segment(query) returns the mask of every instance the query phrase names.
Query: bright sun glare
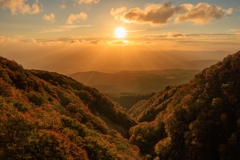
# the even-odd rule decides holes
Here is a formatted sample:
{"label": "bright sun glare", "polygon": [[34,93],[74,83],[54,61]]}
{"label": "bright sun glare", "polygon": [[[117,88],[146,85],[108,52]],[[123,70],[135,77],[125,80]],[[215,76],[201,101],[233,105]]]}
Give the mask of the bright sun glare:
{"label": "bright sun glare", "polygon": [[120,27],[119,27],[115,29],[115,36],[118,38],[124,38],[126,35],[126,30],[124,28]]}

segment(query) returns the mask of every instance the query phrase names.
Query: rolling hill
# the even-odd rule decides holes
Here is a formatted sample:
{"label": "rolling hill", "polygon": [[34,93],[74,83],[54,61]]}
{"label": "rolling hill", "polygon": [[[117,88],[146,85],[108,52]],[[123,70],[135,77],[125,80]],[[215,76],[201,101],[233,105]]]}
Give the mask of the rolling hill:
{"label": "rolling hill", "polygon": [[157,158],[161,159],[202,160],[223,159],[234,160],[240,159],[240,73],[240,52],[228,56],[221,61],[197,74],[189,83],[175,86],[169,86],[157,93],[149,99],[140,101],[127,112],[140,123],[130,129],[130,142],[140,147],[141,153],[146,155],[150,159]]}
{"label": "rolling hill", "polygon": [[129,117],[123,110],[123,109],[95,89],[86,86],[66,76],[51,72],[35,70],[26,70],[16,62],[0,57],[0,151],[0,159],[81,159],[85,160],[90,159],[131,159],[140,158],[138,147],[130,144],[128,140],[122,137],[129,137],[128,129],[133,126],[137,123]]}
{"label": "rolling hill", "polygon": [[16,62],[0,57],[0,144],[0,159],[65,159],[128,160],[150,160],[154,159],[173,160],[208,160],[217,159],[236,160],[240,159],[240,56],[240,52],[229,55],[221,61],[203,70],[187,83],[166,87],[149,98],[145,97],[130,108],[127,112],[120,106],[95,89],[84,85],[69,77],[51,72],[35,70],[26,70]]}
{"label": "rolling hill", "polygon": [[159,70],[137,71],[124,71],[113,73],[105,73],[93,71],[87,72],[79,72],[69,75],[80,82],[92,87],[96,88],[103,93],[114,94],[128,93],[131,94],[147,94],[159,91],[167,86],[171,85],[175,85],[185,83],[189,80],[194,77],[195,74],[199,72],[198,70],[191,70],[171,69],[164,70]]}

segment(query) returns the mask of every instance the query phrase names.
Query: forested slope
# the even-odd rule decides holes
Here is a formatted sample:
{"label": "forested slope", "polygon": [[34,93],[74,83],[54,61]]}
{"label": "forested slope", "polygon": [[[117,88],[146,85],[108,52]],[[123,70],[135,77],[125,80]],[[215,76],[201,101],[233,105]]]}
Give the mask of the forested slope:
{"label": "forested slope", "polygon": [[240,52],[228,56],[220,62],[205,69],[197,75],[187,84],[169,87],[156,94],[148,100],[144,100],[137,103],[129,112],[132,117],[136,118],[139,124],[130,129],[130,142],[139,146],[142,153],[146,155],[150,159],[157,157],[161,159],[175,159],[204,160],[221,159],[236,160],[240,159],[240,64]]}
{"label": "forested slope", "polygon": [[[122,108],[111,101],[95,89],[86,86],[68,77],[55,73],[33,70],[26,70],[15,62],[0,57],[0,159],[79,159],[85,160],[90,159],[107,159],[111,160],[116,159],[140,159],[138,147],[129,144],[128,140],[122,137],[121,132],[123,136],[128,137],[128,132],[129,128],[136,124],[123,110]],[[108,123],[111,123],[111,130]],[[104,117],[102,120],[100,117]]]}
{"label": "forested slope", "polygon": [[[127,115],[122,108],[107,98],[95,89],[86,86],[68,77],[56,73],[33,70],[26,70],[13,61],[0,57],[0,159],[101,159],[105,160],[126,159],[133,159],[196,160],[208,160],[217,159],[236,160],[240,159],[240,62],[240,52],[228,56],[220,62],[205,69],[194,77],[189,83],[176,86],[170,86],[157,93],[149,99],[140,101],[129,110]],[[140,153],[146,157],[141,157]]]}

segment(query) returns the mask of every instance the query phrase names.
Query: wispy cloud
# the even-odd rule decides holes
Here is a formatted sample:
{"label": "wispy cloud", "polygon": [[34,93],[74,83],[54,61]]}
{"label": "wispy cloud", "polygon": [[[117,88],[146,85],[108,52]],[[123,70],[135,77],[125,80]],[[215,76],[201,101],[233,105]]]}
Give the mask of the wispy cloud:
{"label": "wispy cloud", "polygon": [[[146,36],[124,40],[117,40],[111,37],[103,39],[101,38],[90,38],[76,37],[54,38],[34,39],[21,36],[11,37],[12,38],[0,36],[0,45],[1,49],[4,49],[10,47],[18,51],[20,47],[23,47],[24,49],[35,48],[37,52],[36,46],[41,46],[45,47],[47,46],[56,47],[77,46],[77,52],[79,51],[79,47],[83,46],[84,48],[89,47],[97,51],[101,48],[96,47],[99,47],[110,45],[119,46],[123,45],[126,47],[143,48],[137,46],[144,46],[148,47],[147,52],[149,52],[149,47],[157,51],[158,50],[190,50],[194,51],[201,50],[218,50],[224,50],[228,52],[230,51],[239,50],[240,42],[240,36],[236,34],[191,34],[185,35],[181,33],[173,32],[169,32],[159,35],[152,35],[152,37]],[[63,30],[69,28],[70,25],[67,25],[58,27]],[[73,28],[79,26],[70,26]],[[18,47],[12,47],[14,46],[20,46]],[[94,45],[95,47],[91,47]]]}
{"label": "wispy cloud", "polygon": [[19,37],[18,39],[17,37],[11,38],[0,36],[0,45],[5,45],[11,43],[15,43],[16,44],[20,43]]}
{"label": "wispy cloud", "polygon": [[62,9],[65,9],[66,7],[66,5],[65,4],[61,4],[59,7]]}
{"label": "wispy cloud", "polygon": [[97,3],[101,1],[99,0],[77,0],[77,1],[79,4],[84,3]]}
{"label": "wispy cloud", "polygon": [[79,28],[87,27],[91,27],[91,25],[63,25],[61,26],[57,26],[59,27],[44,29],[37,32],[40,33],[50,33],[59,32],[63,32],[67,30]]}
{"label": "wispy cloud", "polygon": [[0,46],[10,46],[12,45],[27,46],[25,45],[30,46],[28,45],[33,46],[33,45],[40,46],[55,46],[72,45],[80,45],[85,44],[90,42],[86,42],[84,39],[80,38],[70,38],[52,39],[30,39],[22,37],[16,37],[12,38],[0,36]]}
{"label": "wispy cloud", "polygon": [[174,22],[177,23],[188,21],[192,21],[196,24],[205,24],[224,17],[225,16],[229,16],[233,11],[232,7],[227,10],[225,10],[218,6],[214,5],[210,5],[206,3],[200,3],[195,6],[191,4],[185,4],[178,6],[174,6],[173,3],[169,2],[168,3],[158,4],[153,4],[146,6],[143,10],[139,8],[132,8],[128,10],[124,7],[114,9],[112,8],[110,12],[111,15],[117,20],[127,22],[129,23],[148,24],[155,26],[163,25],[168,23],[170,19],[175,18]]}
{"label": "wispy cloud", "polygon": [[123,20],[122,17],[122,13],[126,11],[128,9],[125,7],[122,7],[118,8],[115,9],[113,7],[110,12],[110,16],[111,15],[117,20],[121,20],[119,21]]}
{"label": "wispy cloud", "polygon": [[175,32],[171,32],[167,33],[167,38],[185,38],[186,36],[186,35],[181,33]]}
{"label": "wispy cloud", "polygon": [[79,20],[86,20],[87,18],[87,14],[83,12],[78,13],[80,14],[71,14],[68,16],[68,20],[67,20],[66,24],[73,24],[74,21]]}
{"label": "wispy cloud", "polygon": [[229,33],[235,34],[238,34],[239,36],[240,32],[240,28],[238,29],[231,29],[230,28]]}
{"label": "wispy cloud", "polygon": [[45,14],[43,17],[43,19],[49,21],[53,23],[55,20],[55,15],[52,13],[48,15]]}
{"label": "wispy cloud", "polygon": [[38,2],[38,0],[36,0],[34,4],[33,3],[31,7],[30,5],[25,3],[27,1],[25,0],[0,0],[0,7],[4,9],[8,9],[10,10],[12,14],[19,14],[17,13],[24,14],[36,14],[40,12],[40,8]]}
{"label": "wispy cloud", "polygon": [[120,45],[125,45],[129,44],[129,42],[125,40],[121,41],[123,40],[119,40],[115,41],[112,41],[111,44]]}

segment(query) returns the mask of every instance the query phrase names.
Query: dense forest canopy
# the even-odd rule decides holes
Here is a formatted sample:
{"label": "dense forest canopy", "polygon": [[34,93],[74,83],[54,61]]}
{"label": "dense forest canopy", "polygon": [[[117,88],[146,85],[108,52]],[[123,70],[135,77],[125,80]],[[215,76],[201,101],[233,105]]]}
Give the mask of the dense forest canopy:
{"label": "dense forest canopy", "polygon": [[133,117],[140,123],[130,129],[130,142],[139,146],[141,153],[148,155],[150,157],[157,157],[161,159],[187,159],[191,160],[196,159],[204,160],[209,159],[232,159],[236,160],[240,159],[240,73],[240,52],[228,56],[218,63],[207,68],[198,74],[187,84],[169,87],[166,88],[149,99],[141,101],[134,105],[128,112]]}
{"label": "dense forest canopy", "polygon": [[129,137],[128,129],[137,123],[127,115],[122,108],[111,101],[95,89],[86,86],[68,77],[55,73],[43,71],[31,70],[26,70],[15,62],[0,57],[0,142],[0,159],[93,159],[133,159],[140,156],[138,147],[129,144],[128,140],[122,137]]}
{"label": "dense forest canopy", "polygon": [[147,98],[145,97],[126,110],[95,89],[84,85],[66,76],[51,72],[34,70],[26,70],[15,62],[0,57],[0,159],[100,159],[107,160],[123,159],[136,160],[143,159],[150,160],[154,159],[203,160],[221,159],[232,160],[240,160],[240,56],[240,52],[228,56],[221,61],[203,70],[187,83],[175,86],[169,86],[153,95]]}

